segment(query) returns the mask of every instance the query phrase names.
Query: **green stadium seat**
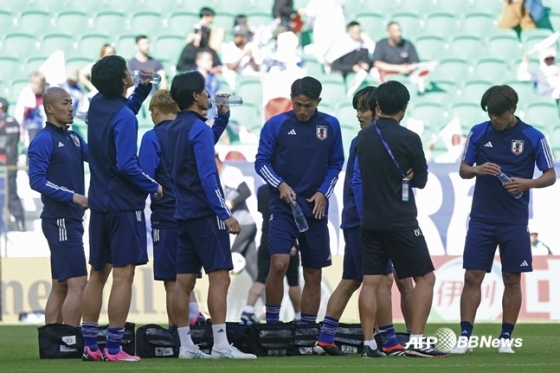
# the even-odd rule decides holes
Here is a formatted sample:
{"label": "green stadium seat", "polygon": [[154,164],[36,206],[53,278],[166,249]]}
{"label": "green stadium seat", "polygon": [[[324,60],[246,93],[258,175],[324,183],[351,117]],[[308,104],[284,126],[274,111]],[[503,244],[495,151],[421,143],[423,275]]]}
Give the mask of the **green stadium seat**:
{"label": "green stadium seat", "polygon": [[385,16],[377,13],[369,12],[364,12],[358,14],[352,19],[359,23],[363,32],[367,35],[374,40],[387,37],[387,21]]}
{"label": "green stadium seat", "polygon": [[168,18],[168,32],[176,34],[182,34],[186,36],[193,28],[193,25],[197,23],[200,19],[198,13],[193,11],[178,11],[170,14]]}
{"label": "green stadium seat", "polygon": [[163,28],[162,16],[160,13],[153,11],[138,11],[133,14],[130,21],[130,32],[135,33],[138,35],[141,34],[147,35],[150,39],[153,36],[160,34]]}
{"label": "green stadium seat", "polygon": [[409,92],[412,97],[416,95],[418,90],[416,85],[412,84],[410,80],[409,76],[400,74],[389,74],[385,76],[385,81],[397,81],[405,85]]}
{"label": "green stadium seat", "polygon": [[441,58],[438,64],[435,69],[430,75],[433,75],[434,78],[450,80],[457,82],[461,82],[470,77],[469,65],[466,59],[451,57],[447,58]]}
{"label": "green stadium seat", "polygon": [[16,76],[21,72],[21,65],[19,59],[15,57],[0,55],[0,80],[6,82]]}
{"label": "green stadium seat", "polygon": [[446,42],[442,36],[434,35],[422,35],[417,38],[413,43],[415,47],[421,61],[430,61],[438,59],[447,48]]}
{"label": "green stadium seat", "polygon": [[516,35],[514,35],[507,33],[496,33],[496,34],[489,36],[486,45],[486,50],[489,56],[502,57],[521,53],[521,45]]}
{"label": "green stadium seat", "polygon": [[523,45],[523,50],[526,52],[530,50],[533,46],[542,41],[552,34],[552,31],[544,29],[537,29],[535,30],[526,30],[521,33],[521,41]]}
{"label": "green stadium seat", "polygon": [[437,10],[454,13],[455,15],[461,16],[471,10],[472,10],[471,5],[469,1],[461,0],[437,0]]}
{"label": "green stadium seat", "polygon": [[474,68],[473,75],[481,79],[490,80],[495,84],[499,84],[503,81],[511,78],[512,74],[509,70],[509,67],[505,60],[499,58],[489,57],[485,57],[477,60],[474,64]]}
{"label": "green stadium seat", "polygon": [[319,104],[318,108],[318,112],[319,111],[332,116],[336,116],[336,108],[335,110],[336,105],[335,104],[326,102],[324,100]]}
{"label": "green stadium seat", "polygon": [[57,33],[48,33],[43,36],[42,41],[42,48],[43,52],[49,55],[58,50],[62,50],[66,54],[72,54],[75,48],[74,45],[74,40],[72,36],[67,34]]}
{"label": "green stadium seat", "polygon": [[37,55],[39,56],[34,56],[26,58],[23,65],[24,67],[24,73],[28,75],[32,74],[31,73],[39,70],[42,64],[46,61],[49,56],[47,55]]}
{"label": "green stadium seat", "polygon": [[136,9],[143,9],[147,11],[151,11],[158,12],[162,14],[166,14],[182,8],[185,4],[180,0],[141,0],[137,6],[136,4]]}
{"label": "green stadium seat", "polygon": [[[499,13],[495,15],[490,14],[485,12],[474,11],[465,14],[463,20],[463,31],[472,34],[476,34],[482,37],[487,35],[496,29],[496,22],[495,18],[498,17]],[[485,0],[486,3],[490,3],[492,1]]]}
{"label": "green stadium seat", "polygon": [[31,32],[40,35],[46,32],[53,30],[53,18],[49,12],[41,10],[30,9],[22,11],[17,19],[19,31],[20,30],[23,32]]}
{"label": "green stadium seat", "polygon": [[87,142],[87,124],[85,123],[80,122],[76,120],[72,123],[71,127],[73,131],[74,131]]}
{"label": "green stadium seat", "polygon": [[81,69],[93,62],[96,60],[81,56],[77,55],[79,56],[71,56],[66,58],[66,64],[70,66],[74,66],[80,69]]}
{"label": "green stadium seat", "polygon": [[343,9],[347,20],[354,20],[356,16],[363,12],[376,13],[382,14],[386,15],[401,10],[398,6],[398,1],[396,0],[375,1],[367,0],[355,0],[351,1],[346,1]]}
{"label": "green stadium seat", "polygon": [[24,1],[20,0],[0,0],[0,9],[1,9],[7,12],[11,12],[15,14],[15,13],[19,11],[27,5]]}
{"label": "green stadium seat", "polygon": [[551,145],[555,150],[555,157],[557,158],[560,154],[559,152],[558,154],[558,150],[560,150],[560,126],[555,126],[557,127],[554,127],[551,133],[549,141]]}
{"label": "green stadium seat", "polygon": [[425,127],[438,128],[446,121],[445,115],[445,109],[441,104],[434,102],[420,102],[413,105],[412,109],[408,117],[414,118],[422,121],[425,123]]}
{"label": "green stadium seat", "polygon": [[[520,65],[523,60],[523,56],[518,58],[510,60],[510,69],[512,76],[512,77],[516,77],[517,71]],[[532,55],[532,57],[534,57],[529,60],[529,66],[528,71],[531,72],[539,69],[540,65],[540,61],[536,57],[538,56]]]}
{"label": "green stadium seat", "polygon": [[70,4],[68,8],[73,9],[84,11],[88,14],[92,14],[102,9],[106,8],[110,5],[108,0],[97,0],[93,1],[75,0],[68,0]]}
{"label": "green stadium seat", "polygon": [[517,93],[519,98],[519,102],[518,106],[522,106],[522,105],[535,99],[536,97],[534,86],[531,82],[524,82],[516,80],[505,81],[503,84],[508,85],[514,89]]}
{"label": "green stadium seat", "polygon": [[307,74],[310,76],[315,77],[323,76],[325,72],[324,73],[324,69],[323,64],[318,61],[316,57],[312,55],[308,55],[304,54],[302,57],[304,61],[304,65],[307,70]]}
{"label": "green stadium seat", "polygon": [[227,80],[220,74],[221,75],[217,75],[216,77],[219,83],[219,92],[228,93],[233,93],[234,91],[235,90],[231,87],[230,86]]}
{"label": "green stadium seat", "polygon": [[389,21],[397,22],[401,27],[402,33],[405,39],[412,36],[420,34],[422,31],[422,26],[418,14],[410,12],[395,12],[389,17]]}
{"label": "green stadium seat", "polygon": [[539,100],[528,103],[524,111],[524,115],[522,118],[525,122],[536,127],[540,127],[546,131],[552,133],[554,128],[560,125],[560,119],[557,105],[554,103],[547,100]]}
{"label": "green stadium seat", "polygon": [[269,14],[269,17],[272,17],[272,12],[274,1],[275,0],[250,0],[245,3],[249,3],[247,5],[248,10],[245,13],[249,15],[253,14],[253,12],[260,13],[265,13]]}
{"label": "green stadium seat", "polygon": [[62,32],[66,32],[74,35],[81,34],[90,30],[93,22],[89,14],[83,11],[75,10],[65,10],[57,13],[56,19],[57,29]]}
{"label": "green stadium seat", "polygon": [[491,80],[471,79],[464,82],[461,91],[462,95],[461,96],[462,100],[474,103],[479,103],[481,99],[483,94],[494,84]]}
{"label": "green stadium seat", "polygon": [[554,30],[555,31],[560,31],[560,8],[556,8],[556,9],[549,13],[549,19],[551,23]]}
{"label": "green stadium seat", "polygon": [[[67,8],[72,5],[72,1],[66,0],[30,0],[30,8],[42,10],[46,11],[52,14],[54,14]],[[82,2],[88,2],[87,0]]]}
{"label": "green stadium seat", "polygon": [[455,102],[450,105],[449,114],[449,120],[456,118],[460,119],[462,129],[464,133],[468,132],[471,127],[488,119],[487,114],[483,111],[481,109],[480,105],[473,102]]}
{"label": "green stadium seat", "polygon": [[[480,12],[485,12],[494,15],[498,17],[501,13],[503,5],[503,2],[499,1],[487,0],[471,0],[473,10]],[[449,1],[447,0],[439,0],[440,2],[445,1]]]}
{"label": "green stadium seat", "polygon": [[19,32],[13,32],[5,35],[3,43],[3,48],[4,54],[9,55],[22,57],[27,57],[36,54],[38,51],[38,42],[35,36],[31,34],[27,33]]}
{"label": "green stadium seat", "polygon": [[352,140],[357,136],[359,126],[358,129],[354,126],[341,125],[341,132],[343,144],[343,147],[345,154],[348,154]]}
{"label": "green stadium seat", "polygon": [[[244,77],[244,79],[240,80],[241,76],[239,76],[236,83],[236,87],[235,92],[242,97],[244,101],[256,105],[254,106],[261,107],[263,104],[263,91],[261,83],[258,77]],[[255,79],[246,79],[248,78],[257,78]]]}
{"label": "green stadium seat", "polygon": [[166,34],[158,36],[152,43],[153,47],[151,53],[159,58],[168,59],[174,62],[178,61],[180,53],[185,45],[185,40],[184,36]]}
{"label": "green stadium seat", "polygon": [[351,128],[354,127],[357,134],[359,128],[359,124],[356,115],[356,109],[353,108],[352,104],[349,98],[348,102],[344,102],[337,106],[337,114],[336,116],[342,126],[346,126]]}
{"label": "green stadium seat", "polygon": [[252,12],[248,12],[248,22],[251,27],[258,27],[262,25],[269,25],[273,20],[272,16],[270,12],[258,13]]}
{"label": "green stadium seat", "polygon": [[434,0],[398,0],[399,9],[408,12],[417,12],[420,14],[427,11],[426,10],[434,8],[436,1]]}
{"label": "green stadium seat", "polygon": [[118,52],[117,54],[123,56],[127,61],[135,55],[136,51],[136,43],[135,39],[138,34],[122,34],[117,37],[117,39],[115,43],[115,47]]}
{"label": "green stadium seat", "polygon": [[15,15],[11,13],[11,12],[4,9],[0,8],[0,25],[7,29],[12,28],[16,25],[14,23],[15,19]]}
{"label": "green stadium seat", "polygon": [[453,36],[450,43],[450,47],[448,53],[451,56],[459,58],[464,58],[468,60],[474,59],[484,54],[484,45],[482,41],[479,37],[473,35],[463,34]]}
{"label": "green stadium seat", "polygon": [[427,14],[425,18],[425,26],[424,26],[426,33],[434,34],[439,36],[445,38],[455,33],[459,25],[459,20],[454,14],[450,12],[446,12],[436,11]]}
{"label": "green stadium seat", "polygon": [[221,10],[215,14],[213,25],[211,26],[218,28],[222,28],[227,32],[231,31],[233,29],[234,25],[234,14],[227,13],[223,12]]}
{"label": "green stadium seat", "polygon": [[244,127],[249,129],[257,127],[262,126],[262,120],[260,110],[259,111],[260,106],[254,105],[253,104],[244,102],[244,104],[231,110],[231,120],[236,122],[240,125]]}
{"label": "green stadium seat", "polygon": [[[127,31],[127,19],[124,13],[116,11],[108,10],[100,11],[94,15],[94,28],[106,34],[114,36],[119,35]],[[118,54],[122,54],[120,50]]]}
{"label": "green stadium seat", "polygon": [[142,5],[142,0],[138,1],[139,0],[104,0],[107,4],[106,9],[110,9],[116,11],[122,12],[126,14],[131,14],[135,11],[139,9],[146,9]]}
{"label": "green stadium seat", "polygon": [[454,99],[457,95],[458,88],[456,82],[451,80],[446,79],[443,77],[439,80],[436,75],[432,76],[432,74],[430,74],[428,83],[426,87],[426,91],[422,95],[418,96],[417,101],[420,102],[435,102],[439,103],[444,102],[448,102]]}
{"label": "green stadium seat", "polygon": [[[110,37],[106,34],[94,33],[82,35],[79,39],[78,46],[78,53],[82,56],[88,58],[94,61],[100,58],[100,51],[103,45],[111,41]],[[121,50],[120,52],[117,48],[116,53],[121,56]]]}
{"label": "green stadium seat", "polygon": [[27,78],[19,78],[11,81],[10,80],[9,86],[10,92],[10,96],[15,98],[19,97],[19,95],[22,89],[28,85],[29,85],[29,79]]}

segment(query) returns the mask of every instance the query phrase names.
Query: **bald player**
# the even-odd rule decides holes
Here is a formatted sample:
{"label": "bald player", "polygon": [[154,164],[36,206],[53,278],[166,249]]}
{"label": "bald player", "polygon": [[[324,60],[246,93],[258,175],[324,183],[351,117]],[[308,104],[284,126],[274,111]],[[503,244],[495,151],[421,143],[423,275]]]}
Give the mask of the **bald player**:
{"label": "bald player", "polygon": [[46,90],[43,96],[43,104],[47,119],[46,125],[31,142],[28,150],[30,187],[41,194],[43,209],[41,215],[43,232],[48,242],[51,253],[52,288],[46,306],[45,324],[62,323],[78,327],[81,319],[81,298],[87,279],[87,270],[82,237],[84,232],[82,221],[84,212],[88,207],[88,201],[85,196],[84,169],[84,161],[88,160],[88,146],[77,133],[68,129],[73,120],[73,109],[72,100],[68,92],[58,86]]}

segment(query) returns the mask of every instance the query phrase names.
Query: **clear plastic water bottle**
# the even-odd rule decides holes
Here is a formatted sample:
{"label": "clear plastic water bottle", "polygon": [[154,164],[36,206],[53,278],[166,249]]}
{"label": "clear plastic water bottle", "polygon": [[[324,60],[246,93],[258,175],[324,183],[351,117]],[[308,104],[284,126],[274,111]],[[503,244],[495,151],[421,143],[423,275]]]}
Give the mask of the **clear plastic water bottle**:
{"label": "clear plastic water bottle", "polygon": [[[502,185],[508,182],[511,182],[511,180],[505,173],[501,172],[497,175],[497,177],[500,181],[502,184]],[[512,196],[517,199],[518,199],[522,197],[523,193],[522,191],[521,193],[519,193]]]}
{"label": "clear plastic water bottle", "polygon": [[83,122],[87,122],[87,118],[88,112],[75,112],[73,117],[75,120],[79,120]]}
{"label": "clear plastic water bottle", "polygon": [[144,73],[139,70],[135,70],[130,72],[132,77],[135,81],[141,81],[146,79],[150,79],[150,83],[154,84],[158,84],[160,83],[162,78],[159,74],[155,73],[152,74],[148,73]]}
{"label": "clear plastic water bottle", "polygon": [[299,231],[300,232],[304,232],[308,230],[308,224],[306,219],[299,205],[295,200],[295,204],[291,205],[292,209],[292,211],[296,225]]}
{"label": "clear plastic water bottle", "polygon": [[231,106],[240,106],[243,104],[243,100],[241,96],[233,95],[228,97],[220,96],[215,96],[215,97],[211,99],[211,103],[216,105],[220,105],[221,104],[225,101],[226,105]]}

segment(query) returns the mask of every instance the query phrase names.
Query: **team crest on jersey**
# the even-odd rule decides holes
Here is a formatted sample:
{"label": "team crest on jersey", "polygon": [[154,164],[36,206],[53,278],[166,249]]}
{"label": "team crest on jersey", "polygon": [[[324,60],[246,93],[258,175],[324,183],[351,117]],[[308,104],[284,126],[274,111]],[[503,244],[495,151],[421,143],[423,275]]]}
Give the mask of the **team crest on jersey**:
{"label": "team crest on jersey", "polygon": [[71,132],[70,136],[72,139],[74,143],[77,147],[80,147],[81,146],[80,141],[76,134],[72,133]]}
{"label": "team crest on jersey", "polygon": [[325,140],[327,138],[328,134],[327,126],[318,126],[320,125],[316,126],[316,134],[317,138],[321,140]]}
{"label": "team crest on jersey", "polygon": [[522,154],[524,150],[524,140],[512,140],[511,150],[513,154],[518,155]]}

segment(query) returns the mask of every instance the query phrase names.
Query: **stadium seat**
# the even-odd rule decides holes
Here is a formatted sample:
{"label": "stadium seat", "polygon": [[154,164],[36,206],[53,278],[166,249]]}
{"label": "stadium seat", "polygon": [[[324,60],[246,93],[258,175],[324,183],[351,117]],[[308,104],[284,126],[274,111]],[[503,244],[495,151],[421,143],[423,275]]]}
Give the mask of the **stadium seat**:
{"label": "stadium seat", "polygon": [[50,12],[39,10],[32,10],[26,10],[22,11],[17,19],[18,23],[18,27],[20,31],[25,32],[30,32],[39,35],[53,30],[53,19]]}
{"label": "stadium seat", "polygon": [[334,104],[328,103],[323,100],[318,107],[318,111],[325,113],[332,116],[336,116],[336,108],[335,110],[336,105]]}
{"label": "stadium seat", "polygon": [[66,64],[69,66],[74,66],[80,69],[81,69],[93,62],[95,62],[96,61],[87,57],[79,56],[80,55],[76,56],[71,56],[66,58]]}
{"label": "stadium seat", "polygon": [[441,126],[444,122],[446,120],[444,115],[445,113],[444,107],[440,104],[435,102],[420,102],[413,105],[411,112],[409,116],[410,117],[423,121],[425,127],[437,128]]}
{"label": "stadium seat", "polygon": [[[515,77],[518,69],[523,60],[523,56],[518,58],[510,60],[510,70],[513,78],[514,77]],[[528,71],[531,72],[539,69],[540,65],[540,61],[536,58],[538,56],[532,55],[532,57],[534,57],[529,60],[529,66]]]}
{"label": "stadium seat", "polygon": [[49,55],[58,50],[62,50],[66,54],[72,54],[75,48],[74,45],[74,40],[72,36],[67,34],[57,33],[48,33],[43,36],[42,41],[42,48],[43,52]]}
{"label": "stadium seat", "polygon": [[531,82],[524,82],[516,80],[505,81],[503,84],[508,85],[514,89],[517,93],[519,98],[519,106],[520,106],[535,99],[536,97],[534,86]]}
{"label": "stadium seat", "polygon": [[417,101],[420,102],[435,102],[439,103],[444,102],[448,102],[455,99],[457,95],[458,88],[456,82],[452,80],[448,80],[444,78],[438,79],[430,76],[429,80],[426,87],[426,91],[422,95],[418,96]]}
{"label": "stadium seat", "polygon": [[186,36],[193,28],[193,25],[197,23],[200,19],[198,13],[191,11],[178,11],[170,14],[168,18],[168,32],[176,34],[181,34]]}
{"label": "stadium seat", "polygon": [[422,30],[420,19],[418,14],[410,12],[394,12],[388,20],[396,22],[401,26],[402,33],[404,38],[410,38],[414,36],[419,34]]}
{"label": "stadium seat", "polygon": [[162,14],[166,14],[182,8],[185,4],[180,0],[141,0],[138,5],[136,5],[135,9],[143,9],[147,11],[151,11],[158,12]]}
{"label": "stadium seat", "polygon": [[127,61],[135,55],[136,51],[136,43],[135,39],[138,34],[122,34],[117,37],[117,39],[115,43],[115,47],[118,52],[118,55],[124,56]]}
{"label": "stadium seat", "polygon": [[[66,0],[31,0],[30,8],[47,11],[52,14],[54,14],[67,8],[72,5],[72,1]],[[89,2],[87,1],[82,1],[83,2]]]}
{"label": "stadium seat", "polygon": [[343,144],[343,147],[345,155],[348,154],[352,140],[357,136],[358,130],[359,127],[353,126],[349,126],[341,124],[341,132]]}
{"label": "stadium seat", "polygon": [[3,45],[3,50],[5,55],[17,56],[22,57],[28,57],[33,55],[38,52],[38,43],[36,39],[32,34],[20,32],[13,32],[5,35]]}
{"label": "stadium seat", "polygon": [[46,61],[49,56],[47,55],[40,55],[38,56],[33,56],[25,59],[23,64],[24,68],[24,73],[29,76],[32,72],[37,71],[39,70],[42,64]]}
{"label": "stadium seat", "polygon": [[554,128],[560,125],[560,119],[557,105],[549,100],[538,100],[528,103],[524,111],[523,121],[529,124],[537,127],[539,126],[547,132],[553,132]]}
{"label": "stadium seat", "polygon": [[450,80],[454,81],[459,83],[470,77],[470,73],[469,66],[467,60],[459,58],[451,57],[446,58],[441,58],[438,64],[435,69],[430,75],[433,75],[434,78]]}
{"label": "stadium seat", "polygon": [[141,34],[147,35],[150,39],[153,36],[160,34],[163,28],[162,16],[160,13],[153,11],[140,11],[134,13],[131,18],[130,23],[130,32],[138,35]]}
{"label": "stadium seat", "polygon": [[[499,17],[499,12],[495,15],[490,14],[485,12],[474,11],[465,14],[463,20],[463,31],[483,37],[487,35],[496,29],[496,22],[495,18]],[[486,4],[492,1],[485,0]]]}
{"label": "stadium seat", "polygon": [[257,27],[264,25],[269,25],[273,20],[273,19],[270,12],[263,13],[259,13],[251,12],[249,13],[248,14],[248,22],[250,26],[259,28]]}
{"label": "stadium seat", "polygon": [[509,79],[513,76],[510,72],[506,61],[500,58],[486,57],[477,60],[474,64],[474,68],[473,75],[478,78],[492,81],[495,84],[501,84],[502,81]]}
{"label": "stadium seat", "polygon": [[420,14],[427,11],[426,10],[434,8],[436,1],[432,0],[397,0],[398,5],[400,10],[411,12],[417,12]]}
{"label": "stadium seat", "polygon": [[468,60],[474,59],[484,54],[484,45],[482,41],[479,37],[472,35],[464,34],[460,34],[452,37],[449,50],[448,55],[459,58],[464,58]]}
{"label": "stadium seat", "polygon": [[[102,45],[110,42],[109,36],[105,34],[93,33],[89,34],[85,34],[80,37],[78,45],[78,51],[81,56],[88,58],[95,61],[100,58],[100,52]],[[116,49],[117,54],[121,55],[121,51],[117,50]]]}
{"label": "stadium seat", "polygon": [[222,28],[227,32],[233,31],[232,30],[234,26],[234,15],[229,13],[224,13],[221,11],[216,13],[212,26],[218,28]]}
{"label": "stadium seat", "polygon": [[489,88],[494,84],[491,80],[471,79],[473,80],[468,80],[464,82],[461,91],[461,96],[462,100],[474,103],[479,103],[484,93]]}
{"label": "stadium seat", "polygon": [[274,1],[275,0],[249,0],[247,5],[249,9],[245,12],[249,15],[253,14],[253,12],[260,13],[265,13],[269,14],[270,17],[272,17],[272,12]]}
{"label": "stadium seat", "polygon": [[22,89],[28,85],[29,85],[29,79],[27,78],[19,78],[17,79],[11,80],[9,84],[10,88],[10,96],[17,99]]}
{"label": "stadium seat", "polygon": [[353,19],[360,24],[362,31],[368,35],[371,39],[375,40],[387,37],[387,21],[384,15],[379,14],[370,12],[364,12],[355,16]]}
{"label": "stadium seat", "polygon": [[158,36],[152,43],[153,47],[153,51],[151,53],[155,55],[159,58],[168,59],[174,62],[178,61],[179,56],[182,50],[185,45],[185,39],[183,36],[175,35],[171,35],[167,34]]}
{"label": "stadium seat", "polygon": [[549,19],[551,23],[554,30],[556,31],[560,30],[560,10],[558,7],[557,9],[549,13]]}
{"label": "stadium seat", "polygon": [[[483,0],[471,0],[473,10],[480,12],[485,12],[495,16],[497,19],[501,13],[503,5],[503,1]],[[449,1],[447,0],[439,0],[440,2],[445,1]]]}
{"label": "stadium seat", "polygon": [[236,122],[240,125],[244,127],[249,129],[254,128],[258,126],[262,126],[262,120],[260,116],[260,104],[259,106],[244,102],[243,106],[235,107],[231,112],[231,120]]}
{"label": "stadium seat", "polygon": [[0,56],[0,80],[6,82],[16,76],[21,72],[21,67],[19,59],[15,57],[5,56]]}
{"label": "stadium seat", "polygon": [[[552,147],[556,148],[554,149],[556,150],[560,149],[560,126],[555,126],[557,127],[554,127],[551,133],[549,141]],[[559,159],[558,158],[560,154],[555,152],[555,158]]]}
{"label": "stadium seat", "polygon": [[100,10],[100,9],[104,9],[111,5],[108,0],[85,1],[83,0],[68,0],[70,4],[69,8],[83,11],[90,15]]}
{"label": "stadium seat", "polygon": [[413,43],[415,47],[419,57],[421,61],[430,61],[438,59],[444,52],[448,46],[445,41],[443,37],[436,35],[422,35],[417,38]]}
{"label": "stadium seat", "polygon": [[22,9],[22,1],[20,0],[0,0],[0,9],[5,10],[3,11],[11,12],[15,14],[18,11]]}
{"label": "stadium seat", "polygon": [[457,118],[460,120],[461,126],[463,133],[467,133],[471,127],[475,125],[484,121],[488,120],[487,114],[481,109],[480,105],[472,102],[460,102],[455,102],[450,105],[449,114],[449,119]]}
{"label": "stadium seat", "polygon": [[312,55],[308,55],[304,54],[302,57],[304,62],[304,66],[307,70],[307,75],[314,77],[319,77],[324,75],[325,74],[323,64],[318,61],[316,57]]}
{"label": "stadium seat", "polygon": [[521,53],[521,44],[516,36],[508,33],[496,33],[496,34],[489,36],[486,45],[486,49],[489,56],[493,56],[502,58],[505,56],[513,55]]}
{"label": "stadium seat", "polygon": [[[127,30],[127,19],[124,13],[116,11],[108,10],[100,11],[94,15],[94,21],[95,19],[94,25],[95,29],[101,31],[106,34],[111,35],[114,37],[121,34],[125,33]],[[122,54],[120,50],[118,54]]]}
{"label": "stadium seat", "polygon": [[552,31],[544,29],[537,29],[535,30],[526,30],[521,33],[521,41],[523,45],[523,51],[525,52],[529,51],[532,47],[545,39],[552,34]]}
{"label": "stadium seat", "polygon": [[353,107],[349,98],[348,102],[344,102],[337,106],[337,114],[336,116],[342,126],[354,127],[357,134],[359,126],[358,121],[356,117],[356,111]]}
{"label": "stadium seat", "polygon": [[418,89],[416,85],[411,83],[409,77],[405,75],[399,74],[389,74],[385,76],[385,81],[397,81],[405,85],[409,92],[412,97],[414,97],[417,93]]}
{"label": "stadium seat", "polygon": [[446,38],[456,32],[459,25],[459,19],[453,13],[447,12],[435,11],[427,14],[425,18],[425,26],[424,26],[426,33],[434,34],[443,38]]}
{"label": "stadium seat", "polygon": [[437,10],[454,13],[459,16],[461,16],[471,10],[472,10],[471,5],[469,1],[461,0],[436,0],[437,6]]}
{"label": "stadium seat", "polygon": [[58,13],[56,17],[56,24],[57,28],[60,32],[64,32],[69,33],[74,35],[81,34],[90,30],[93,22],[89,14],[83,11],[73,10],[66,10]]}
{"label": "stadium seat", "polygon": [[236,83],[237,86],[235,90],[236,94],[241,96],[245,102],[253,104],[257,107],[261,107],[263,104],[263,91],[260,80],[244,80]]}
{"label": "stadium seat", "polygon": [[15,15],[8,11],[1,8],[0,9],[0,25],[2,25],[7,29],[13,28],[14,26]]}

